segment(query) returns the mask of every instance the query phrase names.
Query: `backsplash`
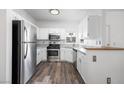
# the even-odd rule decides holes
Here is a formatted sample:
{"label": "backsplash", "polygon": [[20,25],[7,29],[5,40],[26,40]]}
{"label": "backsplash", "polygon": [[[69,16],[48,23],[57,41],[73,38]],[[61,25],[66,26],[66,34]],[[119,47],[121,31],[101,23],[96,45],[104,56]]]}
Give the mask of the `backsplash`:
{"label": "backsplash", "polygon": [[99,40],[95,40],[87,39],[83,40],[85,39],[81,39],[80,42],[81,45],[90,46],[102,46],[102,42]]}

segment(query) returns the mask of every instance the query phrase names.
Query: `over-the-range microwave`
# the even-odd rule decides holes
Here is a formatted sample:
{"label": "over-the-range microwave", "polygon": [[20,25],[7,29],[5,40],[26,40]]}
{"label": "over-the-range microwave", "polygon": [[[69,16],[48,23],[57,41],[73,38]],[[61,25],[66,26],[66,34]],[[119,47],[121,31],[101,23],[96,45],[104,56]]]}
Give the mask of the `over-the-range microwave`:
{"label": "over-the-range microwave", "polygon": [[60,35],[58,34],[50,33],[49,36],[49,40],[60,40]]}

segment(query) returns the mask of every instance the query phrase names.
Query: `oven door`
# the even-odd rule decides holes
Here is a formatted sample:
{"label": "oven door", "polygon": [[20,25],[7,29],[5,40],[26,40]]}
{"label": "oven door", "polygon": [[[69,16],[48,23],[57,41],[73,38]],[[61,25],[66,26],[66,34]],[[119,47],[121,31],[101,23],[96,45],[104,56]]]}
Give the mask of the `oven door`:
{"label": "oven door", "polygon": [[59,61],[60,57],[60,50],[58,49],[48,49],[47,51],[47,55],[48,61]]}

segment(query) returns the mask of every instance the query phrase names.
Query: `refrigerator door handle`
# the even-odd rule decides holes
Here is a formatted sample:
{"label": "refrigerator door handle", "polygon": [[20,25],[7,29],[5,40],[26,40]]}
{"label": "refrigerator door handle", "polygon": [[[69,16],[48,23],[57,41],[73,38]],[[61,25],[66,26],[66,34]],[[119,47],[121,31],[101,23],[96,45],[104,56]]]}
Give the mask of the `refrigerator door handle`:
{"label": "refrigerator door handle", "polygon": [[28,32],[26,27],[24,25],[25,37],[23,38],[27,39],[25,41],[29,40],[28,39]]}
{"label": "refrigerator door handle", "polygon": [[[26,59],[28,50],[28,43],[26,43],[26,53],[24,55],[24,59]],[[25,32],[26,36],[26,42],[27,40],[27,30],[25,26],[24,29],[26,33]]]}
{"label": "refrigerator door handle", "polygon": [[28,44],[26,44],[26,52],[24,56],[24,59],[26,59],[28,50]]}

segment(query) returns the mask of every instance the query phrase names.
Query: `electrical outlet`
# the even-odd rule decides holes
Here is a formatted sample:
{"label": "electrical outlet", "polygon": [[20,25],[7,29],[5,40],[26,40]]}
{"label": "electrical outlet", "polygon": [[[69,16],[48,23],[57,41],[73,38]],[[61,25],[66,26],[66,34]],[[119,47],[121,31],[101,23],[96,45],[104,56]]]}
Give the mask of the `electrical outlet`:
{"label": "electrical outlet", "polygon": [[97,57],[95,56],[93,56],[93,62],[96,62],[97,61]]}
{"label": "electrical outlet", "polygon": [[111,84],[111,77],[107,77],[107,84]]}

